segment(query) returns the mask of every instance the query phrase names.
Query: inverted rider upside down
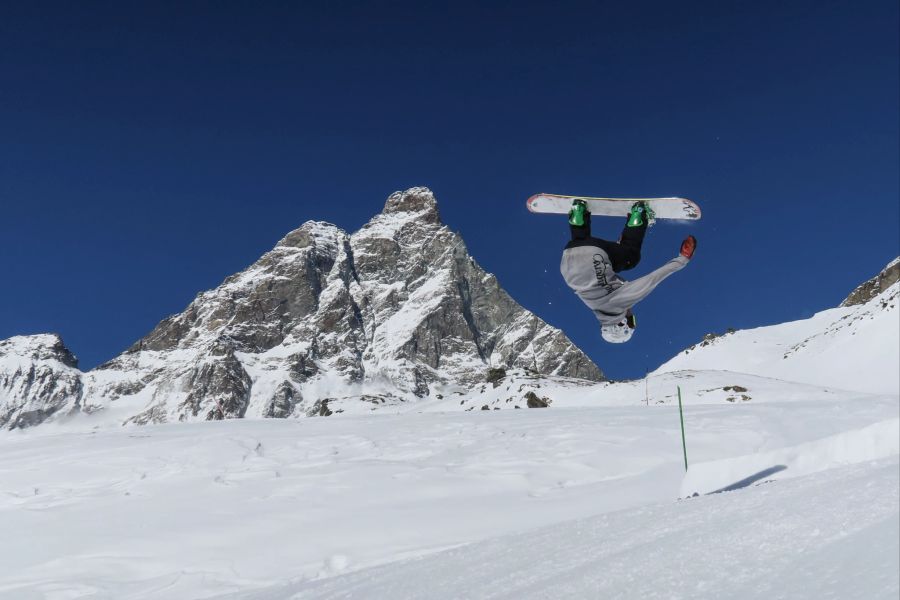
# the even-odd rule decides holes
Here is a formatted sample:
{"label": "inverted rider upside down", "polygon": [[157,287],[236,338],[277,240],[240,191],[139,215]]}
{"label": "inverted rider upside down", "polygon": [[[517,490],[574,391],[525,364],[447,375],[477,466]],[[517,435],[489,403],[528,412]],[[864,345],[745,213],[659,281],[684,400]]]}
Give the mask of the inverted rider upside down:
{"label": "inverted rider upside down", "polygon": [[641,248],[647,228],[653,222],[654,214],[645,202],[637,202],[633,206],[618,242],[612,242],[591,236],[591,217],[584,200],[575,200],[569,214],[569,222],[572,238],[563,251],[560,269],[567,284],[593,312],[601,324],[601,335],[606,342],[617,343],[628,342],[637,326],[632,307],[648,296],[665,278],[686,266],[693,256],[697,242],[691,234],[682,243],[679,255],[651,273],[632,281],[625,281],[617,273],[636,267],[641,257]]}

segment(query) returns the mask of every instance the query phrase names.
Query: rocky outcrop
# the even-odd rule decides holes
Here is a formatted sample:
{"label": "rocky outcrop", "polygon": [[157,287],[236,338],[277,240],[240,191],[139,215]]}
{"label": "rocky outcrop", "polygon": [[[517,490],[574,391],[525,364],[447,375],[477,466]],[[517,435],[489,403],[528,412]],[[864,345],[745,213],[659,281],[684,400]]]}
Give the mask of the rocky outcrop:
{"label": "rocky outcrop", "polygon": [[[82,388],[67,387],[72,406],[88,411],[128,407],[126,422],[139,424],[192,420],[255,417],[321,416],[351,410],[353,402],[369,407],[371,397],[406,402],[429,396],[448,386],[470,387],[483,382],[487,369],[521,369],[537,375],[603,380],[602,371],[562,333],[516,303],[492,274],[486,273],[468,253],[461,237],[442,223],[434,195],[425,187],[391,194],[380,213],[352,235],[329,223],[310,221],[285,236],[275,247],[247,269],[226,279],[219,287],[199,294],[183,312],[164,319],[152,331],[119,356],[82,376],[72,366],[73,382],[82,381]],[[21,385],[0,400],[0,407],[23,403],[23,389]],[[66,366],[62,353],[53,360]],[[43,420],[38,412],[28,423]]]}
{"label": "rocky outcrop", "polygon": [[235,355],[233,346],[226,341],[219,339],[209,353],[192,370],[187,383],[189,392],[181,407],[179,414],[182,420],[204,414],[206,420],[218,420],[243,417],[249,403],[252,381]]}
{"label": "rocky outcrop", "polygon": [[549,406],[551,402],[548,398],[544,397],[544,398],[539,397],[534,391],[528,391],[525,396],[526,404],[528,408],[545,408]]}
{"label": "rocky outcrop", "polygon": [[267,418],[284,418],[292,416],[295,406],[303,399],[290,383],[285,381],[275,391],[266,409],[264,416]]}
{"label": "rocky outcrop", "polygon": [[843,307],[862,305],[877,296],[886,290],[900,279],[900,258],[896,258],[890,263],[876,276],[857,287],[839,306]]}

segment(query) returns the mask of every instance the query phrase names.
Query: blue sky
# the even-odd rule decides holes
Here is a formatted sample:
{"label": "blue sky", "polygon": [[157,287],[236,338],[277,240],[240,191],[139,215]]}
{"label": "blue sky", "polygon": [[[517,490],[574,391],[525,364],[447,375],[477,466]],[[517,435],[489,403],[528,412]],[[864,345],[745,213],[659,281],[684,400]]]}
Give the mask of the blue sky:
{"label": "blue sky", "polygon": [[[380,210],[389,192],[425,184],[437,193],[444,221],[464,237],[472,254],[518,301],[564,331],[613,378],[639,377],[708,332],[800,319],[835,304],[899,253],[900,221],[898,210],[898,5],[895,0],[821,1],[772,2],[380,2],[4,3],[0,16],[0,336],[58,331],[86,369],[114,356],[194,297],[255,260],[286,233],[308,219],[326,220],[353,231]],[[694,226],[662,223],[649,232],[638,276],[673,256],[688,232],[700,240],[696,259],[638,307],[639,331],[627,346],[606,345],[591,314],[565,286],[558,272],[559,254],[567,238],[565,218],[529,214],[525,198],[540,191],[590,195],[686,195],[702,205],[705,218]],[[597,219],[595,234],[615,238],[621,223]]]}

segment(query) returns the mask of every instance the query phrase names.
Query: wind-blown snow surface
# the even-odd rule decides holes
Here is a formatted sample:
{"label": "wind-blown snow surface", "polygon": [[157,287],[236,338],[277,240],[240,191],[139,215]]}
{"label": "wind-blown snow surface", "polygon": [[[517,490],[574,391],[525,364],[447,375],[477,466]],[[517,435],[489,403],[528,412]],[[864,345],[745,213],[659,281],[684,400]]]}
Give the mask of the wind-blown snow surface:
{"label": "wind-blown snow surface", "polygon": [[900,592],[898,581],[898,463],[896,458],[861,467],[855,466],[749,493],[709,497],[688,502],[626,510],[490,540],[310,584],[295,583],[256,593],[236,594],[229,598],[245,600],[328,598],[502,598],[506,599],[611,598],[667,599],[672,598],[778,598],[892,599]]}
{"label": "wind-blown snow surface", "polygon": [[[421,598],[811,597],[897,597],[897,519],[897,397],[830,390],[737,374],[673,373],[637,382],[573,389],[548,409],[443,412],[435,402],[426,412],[296,420],[246,420],[77,431],[54,425],[0,435],[0,598]],[[677,408],[671,392],[678,383],[687,393],[688,452],[706,487],[717,483],[703,465],[716,460],[737,477],[736,465],[754,455],[792,462],[767,485],[680,501],[683,471]],[[737,384],[754,399],[729,401]]]}

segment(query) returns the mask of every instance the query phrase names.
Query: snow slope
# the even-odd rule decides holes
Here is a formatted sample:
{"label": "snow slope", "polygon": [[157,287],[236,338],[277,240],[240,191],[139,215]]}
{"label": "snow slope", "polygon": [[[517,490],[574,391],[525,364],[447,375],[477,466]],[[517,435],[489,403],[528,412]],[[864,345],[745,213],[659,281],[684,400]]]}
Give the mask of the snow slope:
{"label": "snow slope", "polygon": [[856,465],[797,481],[775,483],[765,489],[699,498],[685,502],[622,511],[490,540],[351,574],[309,583],[294,583],[261,591],[226,596],[234,600],[289,600],[361,598],[430,599],[485,598],[499,599],[624,598],[657,599],[684,598],[717,600],[723,598],[895,599],[900,591],[898,517],[898,462],[895,458],[872,464]]}
{"label": "snow slope", "polygon": [[900,310],[898,306],[900,283],[896,283],[865,304],[825,310],[808,319],[737,332],[723,336],[684,351],[660,367],[656,373],[684,370],[715,370],[741,372],[790,381],[871,393],[900,394]]}
{"label": "snow slope", "polygon": [[[571,398],[550,409],[374,414],[303,420],[243,420],[79,431],[53,424],[0,436],[0,598],[275,598],[362,597],[366,598],[567,597],[642,597],[706,597],[768,583],[764,571],[795,565],[788,582],[796,589],[811,583],[841,592],[859,575],[876,574],[864,587],[872,598],[890,597],[897,577],[887,569],[884,532],[896,522],[896,448],[881,446],[877,455],[865,450],[865,435],[847,436],[845,457],[832,463],[857,466],[797,477],[746,490],[678,502],[683,475],[677,407],[663,395],[643,406],[640,382],[603,386],[602,396]],[[897,398],[786,385],[785,399],[778,399],[776,381],[753,378],[759,394],[749,401],[728,401],[721,389],[691,400],[687,407],[688,449],[692,466],[793,448],[814,460],[833,437],[874,426],[896,439]],[[699,389],[716,390],[724,381],[695,373],[666,375],[649,387],[669,388],[671,376]],[[814,578],[817,565],[833,565],[849,555],[856,560],[833,585]],[[674,551],[688,552],[685,577],[676,573]]]}

